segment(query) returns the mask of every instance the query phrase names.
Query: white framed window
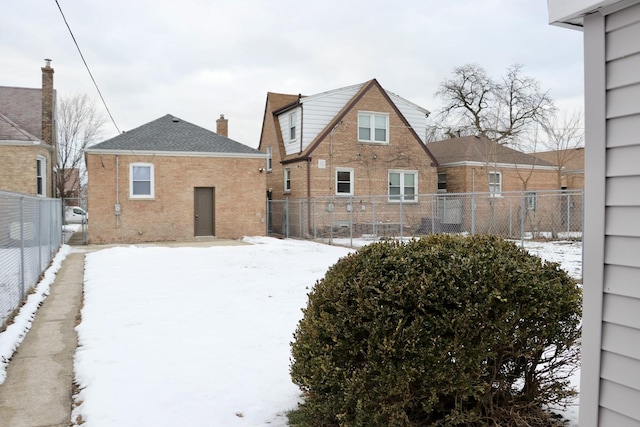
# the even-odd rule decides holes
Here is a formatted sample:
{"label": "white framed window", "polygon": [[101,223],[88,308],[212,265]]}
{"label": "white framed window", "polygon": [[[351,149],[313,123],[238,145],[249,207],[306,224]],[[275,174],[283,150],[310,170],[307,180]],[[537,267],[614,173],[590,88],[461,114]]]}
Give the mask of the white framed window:
{"label": "white framed window", "polygon": [[358,112],[358,141],[363,142],[386,144],[389,144],[389,115],[384,113],[362,112]]}
{"label": "white framed window", "polygon": [[527,209],[530,210],[535,211],[537,207],[537,193],[535,192],[526,192],[525,195],[525,201]]}
{"label": "white framed window", "polygon": [[36,194],[42,196],[46,196],[46,158],[42,156],[36,156]]}
{"label": "white framed window", "polygon": [[491,196],[495,197],[501,195],[502,189],[502,177],[500,172],[492,171],[494,172],[489,172],[489,192]]}
{"label": "white framed window", "polygon": [[154,165],[150,163],[130,163],[130,198],[145,199],[154,198],[155,194],[154,189]]}
{"label": "white framed window", "polygon": [[411,171],[391,170],[388,174],[388,180],[389,184],[388,188],[389,200],[391,202],[417,202],[418,186],[418,171]]}
{"label": "white framed window", "polygon": [[296,112],[292,112],[289,116],[289,140],[291,141],[295,141],[296,139],[296,130],[297,116]]}
{"label": "white framed window", "polygon": [[336,187],[336,195],[354,195],[354,170],[350,168],[337,168],[335,177]]}
{"label": "white framed window", "polygon": [[271,172],[272,170],[272,147],[270,146],[268,147],[267,148],[267,155],[268,155],[266,163],[266,168],[267,172]]}
{"label": "white framed window", "polygon": [[291,169],[289,168],[285,168],[284,171],[284,192],[286,193],[290,193],[291,191]]}

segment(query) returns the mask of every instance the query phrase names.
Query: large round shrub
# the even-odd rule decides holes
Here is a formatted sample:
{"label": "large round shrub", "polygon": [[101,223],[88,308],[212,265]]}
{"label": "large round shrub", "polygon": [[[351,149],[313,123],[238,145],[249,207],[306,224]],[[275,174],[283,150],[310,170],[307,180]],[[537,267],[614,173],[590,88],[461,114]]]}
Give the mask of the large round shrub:
{"label": "large round shrub", "polygon": [[291,425],[318,426],[527,425],[536,426],[553,425],[553,418],[542,409],[547,405],[561,403],[574,394],[567,381],[569,372],[577,361],[577,340],[579,336],[581,289],[556,263],[546,263],[511,243],[495,237],[433,235],[410,243],[384,242],[370,245],[336,263],[310,293],[307,307],[294,335],[291,371],[292,378],[305,394],[304,404],[290,414]]}

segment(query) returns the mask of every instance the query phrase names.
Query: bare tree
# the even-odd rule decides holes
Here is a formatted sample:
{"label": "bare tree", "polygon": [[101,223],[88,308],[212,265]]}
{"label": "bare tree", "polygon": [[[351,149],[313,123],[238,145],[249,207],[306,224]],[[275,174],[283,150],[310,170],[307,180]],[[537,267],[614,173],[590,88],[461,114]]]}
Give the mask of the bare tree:
{"label": "bare tree", "polygon": [[62,198],[79,197],[79,191],[86,175],[86,169],[84,163],[84,149],[96,142],[100,135],[101,128],[106,120],[97,112],[94,101],[85,94],[75,94],[64,98],[59,101],[57,111],[57,131],[58,135],[57,146],[57,180],[56,184],[58,196]]}
{"label": "bare tree", "polygon": [[577,109],[570,113],[565,112],[551,116],[541,122],[541,127],[546,137],[540,141],[542,150],[548,151],[548,155],[546,159],[558,167],[557,176],[558,189],[562,186],[562,176],[566,171],[567,166],[579,155],[577,149],[584,147],[584,131],[582,115]]}
{"label": "bare tree", "polygon": [[445,80],[435,95],[444,100],[445,105],[438,115],[436,123],[430,132],[440,136],[453,137],[473,135],[482,136],[501,144],[514,144],[522,133],[526,131],[530,124],[544,120],[556,110],[549,93],[540,91],[540,85],[536,79],[523,75],[521,65],[514,65],[508,68],[505,76],[497,81],[490,77],[484,69],[476,64],[468,64],[454,69],[452,78]]}

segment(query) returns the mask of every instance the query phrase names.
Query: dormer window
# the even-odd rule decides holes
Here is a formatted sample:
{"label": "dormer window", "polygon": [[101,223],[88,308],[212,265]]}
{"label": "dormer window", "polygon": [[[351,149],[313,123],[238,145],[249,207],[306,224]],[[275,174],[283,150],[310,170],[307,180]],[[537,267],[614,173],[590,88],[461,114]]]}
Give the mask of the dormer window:
{"label": "dormer window", "polygon": [[358,115],[358,141],[363,142],[384,144],[388,144],[389,140],[388,136],[389,132],[389,114],[368,112],[360,112]]}
{"label": "dormer window", "polygon": [[289,115],[289,137],[290,141],[295,141],[296,139],[296,130],[297,116],[296,112],[294,112]]}

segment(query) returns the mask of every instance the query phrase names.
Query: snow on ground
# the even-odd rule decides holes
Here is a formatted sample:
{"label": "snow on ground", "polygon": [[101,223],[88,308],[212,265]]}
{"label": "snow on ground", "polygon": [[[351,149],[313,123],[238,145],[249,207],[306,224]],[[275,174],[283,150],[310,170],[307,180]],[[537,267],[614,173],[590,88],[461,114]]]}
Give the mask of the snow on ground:
{"label": "snow on ground", "polygon": [[63,245],[54,258],[49,268],[45,271],[42,279],[35,288],[33,293],[28,296],[26,301],[21,308],[11,324],[0,335],[0,384],[4,383],[6,376],[6,368],[15,351],[23,340],[26,334],[30,329],[34,318],[39,307],[46,297],[58,271],[67,255],[70,251],[70,246]]}
{"label": "snow on ground", "polygon": [[251,237],[247,246],[221,246],[206,248],[119,247],[88,254],[86,259],[84,304],[81,323],[78,327],[79,345],[75,362],[76,380],[82,390],[76,399],[83,402],[76,412],[91,426],[250,426],[286,426],[285,412],[296,407],[300,394],[289,378],[289,345],[310,289],[339,258],[349,253],[348,249],[301,241]]}
{"label": "snow on ground", "polygon": [[[81,323],[77,328],[79,344],[75,360],[76,381],[81,388],[73,418],[80,415],[88,427],[153,425],[158,426],[286,426],[286,411],[296,408],[300,393],[289,377],[290,342],[311,288],[339,258],[348,254],[352,249],[303,241],[253,237],[244,240],[252,245],[199,248],[181,248],[128,246],[107,249],[87,254],[85,270],[85,296]],[[546,259],[558,262],[575,277],[580,277],[581,243],[547,243],[525,242],[525,247]],[[38,304],[28,302],[12,326],[0,335],[0,380],[3,376],[6,362],[28,329]],[[52,280],[49,270],[35,292],[43,299]],[[562,413],[577,427],[576,407]],[[54,275],[66,253],[64,246],[51,269]]]}

